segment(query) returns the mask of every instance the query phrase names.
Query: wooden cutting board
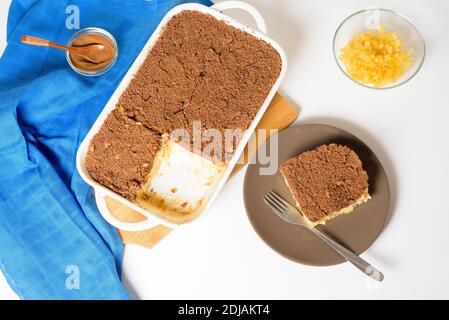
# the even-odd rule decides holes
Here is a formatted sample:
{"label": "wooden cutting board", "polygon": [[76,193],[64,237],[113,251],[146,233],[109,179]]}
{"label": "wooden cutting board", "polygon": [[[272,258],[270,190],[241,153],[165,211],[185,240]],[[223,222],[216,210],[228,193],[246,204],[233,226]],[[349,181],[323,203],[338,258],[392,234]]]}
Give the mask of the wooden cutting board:
{"label": "wooden cutting board", "polygon": [[[266,140],[270,138],[271,133],[269,129],[276,129],[280,131],[286,128],[296,120],[299,115],[299,109],[286,100],[281,94],[277,93],[259,124],[257,129],[267,129],[267,135],[256,140],[257,147],[261,146]],[[148,230],[140,232],[130,232],[119,230],[119,232],[124,244],[137,244],[148,248],[152,248],[168,235],[172,230],[169,228],[161,225]],[[107,198],[106,203],[112,215],[123,222],[140,222],[145,220],[146,218],[137,212],[125,206],[111,198]],[[239,163],[247,163],[258,149],[251,148],[253,152],[249,152],[247,148],[242,156],[243,161],[239,161]],[[238,173],[245,165],[241,164],[235,166],[232,176]]]}

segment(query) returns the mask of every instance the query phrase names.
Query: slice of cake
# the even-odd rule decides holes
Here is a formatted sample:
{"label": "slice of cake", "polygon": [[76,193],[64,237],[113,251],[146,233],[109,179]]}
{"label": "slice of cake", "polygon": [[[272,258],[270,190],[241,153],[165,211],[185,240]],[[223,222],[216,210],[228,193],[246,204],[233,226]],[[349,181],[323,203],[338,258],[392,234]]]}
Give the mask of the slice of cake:
{"label": "slice of cake", "polygon": [[321,146],[289,160],[279,168],[296,202],[296,205],[311,228],[325,223],[341,215],[350,213],[358,206],[365,203],[371,198],[368,191],[368,176],[357,154],[348,147],[335,144]]}

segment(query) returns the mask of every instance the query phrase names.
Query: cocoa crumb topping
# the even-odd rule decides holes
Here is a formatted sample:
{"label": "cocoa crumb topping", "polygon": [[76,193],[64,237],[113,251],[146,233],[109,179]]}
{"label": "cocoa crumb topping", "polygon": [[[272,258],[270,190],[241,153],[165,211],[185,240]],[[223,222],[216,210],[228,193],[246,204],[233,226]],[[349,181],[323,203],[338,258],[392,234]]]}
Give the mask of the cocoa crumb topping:
{"label": "cocoa crumb topping", "polygon": [[[86,167],[93,179],[131,200],[135,199],[137,192],[145,181],[153,165],[154,157],[158,150],[162,134],[169,134],[178,129],[187,129],[192,139],[193,123],[201,120],[203,133],[207,133],[211,129],[216,129],[224,135],[226,129],[247,129],[279,76],[281,69],[281,59],[277,51],[267,43],[214,18],[210,15],[194,11],[185,11],[175,16],[168,22],[159,39],[149,53],[144,62],[120,98],[115,111],[110,115],[99,132],[91,142],[86,161]],[[240,140],[238,137],[227,151],[223,140],[222,153],[219,158],[223,160],[230,158],[228,153],[233,154]],[[203,141],[200,152],[208,142]],[[214,160],[215,154],[205,156]]]}
{"label": "cocoa crumb topping", "polygon": [[145,128],[116,111],[113,111],[108,117],[99,131],[90,144],[85,163],[87,170],[93,179],[130,200],[134,200],[136,196],[137,192],[145,181],[151,169],[149,165],[153,163],[154,158],[160,146],[160,135]]}
{"label": "cocoa crumb topping", "polygon": [[300,208],[310,221],[315,222],[330,214],[340,210],[352,204],[364,194],[368,187],[368,176],[357,154],[347,147],[335,144],[321,146],[311,151],[306,152],[285,162],[279,169],[286,180],[292,193]]}

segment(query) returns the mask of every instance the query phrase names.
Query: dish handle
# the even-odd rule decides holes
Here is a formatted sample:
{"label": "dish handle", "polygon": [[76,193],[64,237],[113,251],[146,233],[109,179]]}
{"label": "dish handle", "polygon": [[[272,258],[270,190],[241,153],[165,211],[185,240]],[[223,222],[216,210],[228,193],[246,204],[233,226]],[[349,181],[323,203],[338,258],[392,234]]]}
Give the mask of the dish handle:
{"label": "dish handle", "polygon": [[138,232],[148,230],[157,226],[161,224],[146,217],[145,221],[134,223],[129,223],[121,221],[116,218],[111,214],[106,202],[106,196],[97,190],[96,189],[95,194],[96,203],[99,211],[105,220],[110,224],[118,229],[123,231],[134,232]]}
{"label": "dish handle", "polygon": [[245,2],[239,1],[224,1],[219,3],[214,4],[211,8],[216,10],[221,11],[232,9],[239,9],[243,10],[247,12],[252,16],[256,23],[258,28],[262,33],[267,34],[267,25],[264,18],[261,14],[256,8],[249,4]]}

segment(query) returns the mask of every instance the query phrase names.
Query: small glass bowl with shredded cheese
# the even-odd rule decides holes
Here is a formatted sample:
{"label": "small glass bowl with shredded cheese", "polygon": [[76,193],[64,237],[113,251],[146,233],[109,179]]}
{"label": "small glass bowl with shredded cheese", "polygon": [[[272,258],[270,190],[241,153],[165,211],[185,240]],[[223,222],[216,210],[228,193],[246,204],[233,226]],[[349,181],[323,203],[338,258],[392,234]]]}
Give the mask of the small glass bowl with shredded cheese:
{"label": "small glass bowl with shredded cheese", "polygon": [[421,35],[413,23],[403,16],[389,9],[372,8],[360,11],[350,16],[342,22],[335,33],[333,45],[335,60],[342,71],[353,81],[366,87],[377,89],[385,89],[397,87],[411,80],[422,67],[425,57],[425,44]]}

